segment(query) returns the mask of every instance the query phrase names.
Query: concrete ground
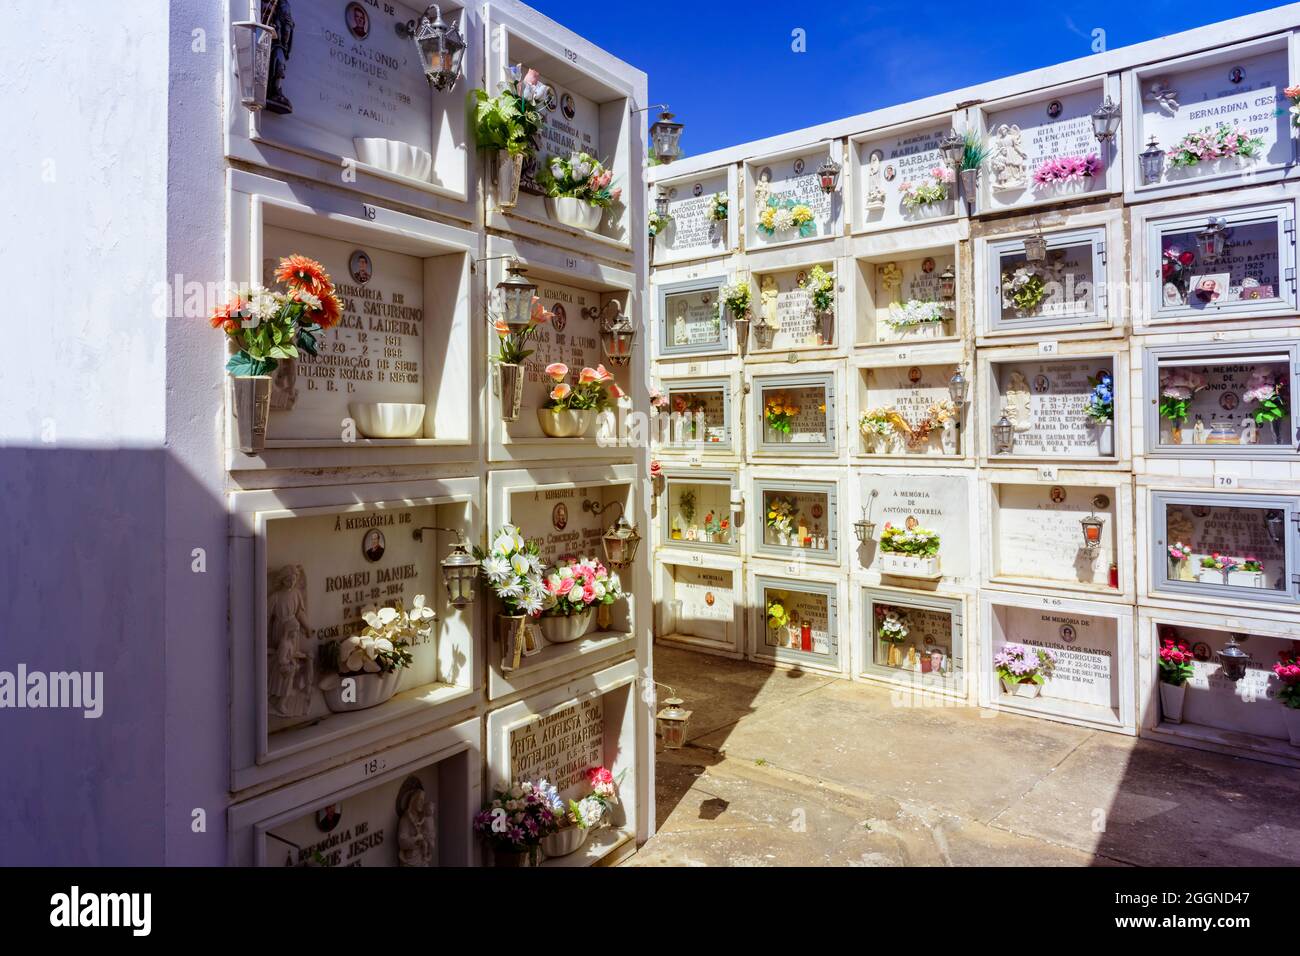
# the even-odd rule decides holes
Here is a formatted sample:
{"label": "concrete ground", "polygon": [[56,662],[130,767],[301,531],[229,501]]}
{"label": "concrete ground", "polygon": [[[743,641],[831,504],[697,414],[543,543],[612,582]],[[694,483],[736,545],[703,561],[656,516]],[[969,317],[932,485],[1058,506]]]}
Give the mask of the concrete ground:
{"label": "concrete ground", "polygon": [[961,707],[895,707],[890,689],[656,646],[655,680],[673,686],[694,712],[686,748],[658,753],[656,793],[658,833],[628,863],[640,866],[890,866],[1293,865],[1300,860],[1300,825],[1293,822],[1300,803],[1300,771],[1031,718]]}

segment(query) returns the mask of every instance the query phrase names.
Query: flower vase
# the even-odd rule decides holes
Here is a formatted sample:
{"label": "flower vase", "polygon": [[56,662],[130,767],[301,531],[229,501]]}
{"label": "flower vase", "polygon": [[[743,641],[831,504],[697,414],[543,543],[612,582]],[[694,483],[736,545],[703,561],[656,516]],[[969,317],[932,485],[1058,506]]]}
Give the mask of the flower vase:
{"label": "flower vase", "polygon": [[1300,708],[1289,707],[1283,704],[1283,714],[1289,738],[1290,745],[1294,747],[1300,747]]}
{"label": "flower vase", "polygon": [[538,408],[536,412],[539,425],[544,435],[554,438],[567,438],[584,437],[592,422],[594,415],[591,410],[577,410],[569,408]]}
{"label": "flower vase", "polygon": [[1094,424],[1097,434],[1098,457],[1114,457],[1114,430],[1112,421],[1098,422]]}
{"label": "flower vase", "polygon": [[240,451],[250,456],[264,450],[269,417],[272,380],[271,376],[230,376],[230,401],[236,440]]}
{"label": "flower vase", "polygon": [[521,408],[523,389],[523,381],[522,366],[517,364],[499,363],[497,366],[501,417],[503,422],[513,422],[517,421]]}
{"label": "flower vase", "polygon": [[544,837],[541,845],[546,858],[556,858],[570,855],[580,849],[585,843],[590,833],[589,829],[575,825],[566,827]]}
{"label": "flower vase", "polygon": [[377,706],[387,701],[396,693],[401,677],[401,670],[396,668],[390,671],[378,673],[359,673],[340,675],[338,683],[321,691],[326,705],[332,713],[343,713],[362,710]]}
{"label": "flower vase", "polygon": [[1171,422],[1170,435],[1170,444],[1179,445],[1183,444],[1182,427],[1181,419]]}
{"label": "flower vase", "polygon": [[1008,682],[1005,678],[1000,678],[1003,692],[1009,695],[1029,699],[1039,698],[1043,685],[1034,681],[1020,681],[1013,684]]}
{"label": "flower vase", "polygon": [[553,209],[552,218],[562,225],[585,231],[594,231],[599,227],[604,211],[601,207],[592,205],[584,200],[571,197],[556,197],[550,200]]}
{"label": "flower vase", "polygon": [[592,610],[589,608],[584,611],[568,615],[543,615],[539,620],[543,636],[549,644],[571,643],[583,637],[591,625],[593,617]]}
{"label": "flower vase", "polygon": [[1159,685],[1162,719],[1170,723],[1179,724],[1182,720],[1186,690],[1186,684],[1175,685],[1161,680]]}
{"label": "flower vase", "polygon": [[522,153],[512,154],[508,151],[500,150],[497,155],[495,171],[497,191],[497,205],[504,209],[512,208],[517,204],[524,157]]}
{"label": "flower vase", "polygon": [[957,423],[950,419],[943,424],[940,436],[941,446],[942,453],[946,455],[958,455],[958,442],[957,438],[958,432]]}
{"label": "flower vase", "polygon": [[780,545],[784,547],[788,547],[790,543],[788,532],[777,531],[777,538]]}
{"label": "flower vase", "polygon": [[1273,419],[1270,423],[1273,439],[1273,443],[1276,445],[1289,444],[1289,442],[1285,442],[1282,430],[1282,419]]}
{"label": "flower vase", "polygon": [[599,631],[608,631],[611,627],[611,604],[601,603],[596,607],[596,626]]}
{"label": "flower vase", "polygon": [[498,614],[496,619],[497,623],[497,635],[502,644],[503,670],[512,670],[518,667],[524,655],[531,652],[528,647],[529,637],[527,625],[527,615],[516,615]]}

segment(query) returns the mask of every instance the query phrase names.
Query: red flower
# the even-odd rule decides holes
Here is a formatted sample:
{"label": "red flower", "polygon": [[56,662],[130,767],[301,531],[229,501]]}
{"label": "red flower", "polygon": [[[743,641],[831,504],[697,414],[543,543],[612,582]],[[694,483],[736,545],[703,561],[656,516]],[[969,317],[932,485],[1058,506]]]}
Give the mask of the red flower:
{"label": "red flower", "polygon": [[1172,263],[1166,260],[1162,266],[1162,276],[1166,281],[1174,274],[1174,267]]}
{"label": "red flower", "polygon": [[238,330],[240,326],[239,319],[246,305],[241,296],[236,296],[228,302],[215,308],[210,320],[212,328],[222,328],[228,333],[232,333]]}
{"label": "red flower", "polygon": [[323,297],[333,292],[334,288],[331,278],[320,263],[305,256],[294,254],[281,259],[275,274],[276,280],[295,288],[303,289],[319,297]]}
{"label": "red flower", "polygon": [[1194,254],[1189,251],[1185,251],[1178,256],[1178,261],[1184,266],[1190,265],[1194,259]]}

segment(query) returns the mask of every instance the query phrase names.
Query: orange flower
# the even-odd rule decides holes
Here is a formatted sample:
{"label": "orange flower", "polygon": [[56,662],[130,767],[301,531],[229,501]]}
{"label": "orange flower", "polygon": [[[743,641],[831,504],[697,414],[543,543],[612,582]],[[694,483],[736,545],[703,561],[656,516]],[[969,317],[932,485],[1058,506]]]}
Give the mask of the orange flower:
{"label": "orange flower", "polygon": [[545,310],[539,298],[534,296],[532,302],[531,321],[535,324],[543,324],[549,321],[554,317],[553,313]]}
{"label": "orange flower", "polygon": [[599,364],[595,370],[601,382],[608,382],[613,381],[614,377],[602,364]]}
{"label": "orange flower", "polygon": [[557,385],[550,391],[550,398],[557,401],[565,399],[571,392],[571,387],[566,384],[562,383]]}
{"label": "orange flower", "polygon": [[321,309],[312,312],[309,317],[324,329],[329,329],[338,324],[341,319],[341,305],[337,297],[332,294],[327,294],[321,297]]}
{"label": "orange flower", "polygon": [[275,274],[276,280],[283,282],[291,287],[304,289],[320,297],[331,294],[334,288],[331,278],[320,263],[302,255],[294,254],[281,259]]}
{"label": "orange flower", "polygon": [[601,381],[601,377],[597,371],[589,367],[585,367],[580,371],[579,383],[582,385],[589,385]]}
{"label": "orange flower", "polygon": [[238,330],[240,314],[245,309],[245,303],[242,297],[236,296],[228,302],[215,308],[210,320],[212,328],[223,328],[226,332],[231,333]]}
{"label": "orange flower", "polygon": [[493,326],[496,333],[501,337],[506,337],[510,335],[510,330],[504,319],[496,319]]}

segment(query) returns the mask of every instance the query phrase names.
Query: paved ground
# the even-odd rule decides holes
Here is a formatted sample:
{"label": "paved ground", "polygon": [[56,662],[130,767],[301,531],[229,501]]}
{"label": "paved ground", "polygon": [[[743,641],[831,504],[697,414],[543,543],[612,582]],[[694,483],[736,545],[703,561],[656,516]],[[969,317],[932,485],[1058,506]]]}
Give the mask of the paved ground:
{"label": "paved ground", "polygon": [[1300,771],[1013,715],[990,715],[973,707],[895,707],[889,689],[659,647],[655,649],[655,679],[673,686],[694,712],[687,748],[658,754],[656,796],[659,833],[632,859],[630,865],[843,865],[866,866],[915,865],[1293,865],[1300,860]]}

